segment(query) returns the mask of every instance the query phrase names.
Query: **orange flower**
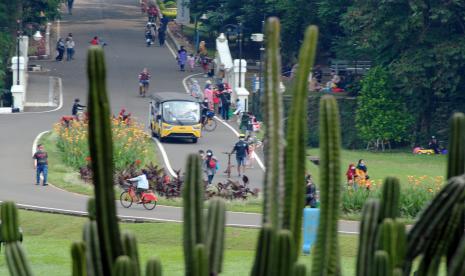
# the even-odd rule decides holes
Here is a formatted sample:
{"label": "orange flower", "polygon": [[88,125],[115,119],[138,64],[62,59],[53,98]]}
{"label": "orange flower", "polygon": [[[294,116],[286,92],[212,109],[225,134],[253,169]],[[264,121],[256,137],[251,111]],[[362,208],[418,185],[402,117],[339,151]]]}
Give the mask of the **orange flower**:
{"label": "orange flower", "polygon": [[89,156],[88,156],[84,159],[88,162],[92,161],[91,160],[91,157]]}
{"label": "orange flower", "polygon": [[135,163],[137,166],[141,164],[141,160],[137,159],[136,161],[135,159]]}

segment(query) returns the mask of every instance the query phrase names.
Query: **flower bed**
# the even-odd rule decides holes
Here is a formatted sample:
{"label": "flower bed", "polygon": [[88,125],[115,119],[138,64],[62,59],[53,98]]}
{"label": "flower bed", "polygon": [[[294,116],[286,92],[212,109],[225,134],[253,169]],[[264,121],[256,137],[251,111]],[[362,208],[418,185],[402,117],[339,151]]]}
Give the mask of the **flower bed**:
{"label": "flower bed", "polygon": [[[408,183],[402,184],[400,199],[400,212],[402,217],[407,218],[415,218],[423,208],[434,196],[441,188],[444,183],[444,178],[440,176],[432,177],[424,175],[426,176],[408,176]],[[355,190],[351,187],[342,192],[342,209],[344,213],[349,214],[360,213],[366,200],[371,197],[381,198],[381,180],[372,181],[373,183],[370,190],[362,189]]]}
{"label": "flower bed", "polygon": [[[128,167],[132,164],[144,165],[147,161],[147,155],[150,141],[150,137],[144,130],[142,125],[132,121],[113,118],[112,121],[114,161],[115,170],[120,171]],[[55,124],[53,130],[58,136],[57,146],[63,153],[63,161],[68,165],[74,168],[79,169],[86,166],[89,160],[88,135],[88,125],[87,120],[70,120],[66,122],[63,121]]]}

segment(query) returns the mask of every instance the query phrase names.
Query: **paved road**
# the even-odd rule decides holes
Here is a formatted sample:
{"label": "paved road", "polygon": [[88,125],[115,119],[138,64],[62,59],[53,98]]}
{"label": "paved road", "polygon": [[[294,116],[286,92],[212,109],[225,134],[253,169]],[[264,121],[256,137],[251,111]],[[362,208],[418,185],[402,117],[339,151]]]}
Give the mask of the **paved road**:
{"label": "paved road", "polygon": [[[108,88],[112,108],[115,113],[123,107],[130,111],[141,121],[145,122],[148,114],[148,100],[137,97],[137,75],[143,67],[148,67],[153,74],[151,92],[164,91],[178,91],[185,94],[182,81],[189,74],[179,72],[171,52],[167,48],[153,47],[145,47],[143,33],[145,18],[141,15],[136,1],[126,0],[84,0],[77,2],[72,16],[64,15],[60,34],[65,37],[68,32],[72,32],[77,45],[75,60],[71,62],[47,62],[43,65],[51,69],[53,75],[63,78],[64,107],[56,112],[37,114],[20,114],[0,115],[0,125],[2,129],[0,136],[0,200],[13,200],[20,204],[65,210],[76,213],[85,211],[86,197],[59,190],[52,187],[38,187],[34,185],[34,174],[31,157],[31,144],[38,133],[50,129],[52,124],[62,115],[69,114],[72,100],[77,97],[86,100],[87,86],[85,64],[85,54],[88,43],[96,34],[109,44],[105,48],[108,72]],[[212,149],[220,160],[220,164],[226,164],[226,156],[220,153],[231,148],[236,138],[232,131],[222,124],[218,124],[216,131],[206,135],[194,146],[189,143],[164,143],[173,169],[183,168],[186,155],[199,149]],[[149,219],[181,221],[182,213],[180,208],[159,206],[153,212],[148,212],[140,207],[125,209],[118,206],[118,215]],[[260,226],[261,215],[228,212],[227,223],[231,225]],[[263,176],[259,167],[249,172],[254,187],[259,187]],[[343,222],[342,230],[349,232],[357,232],[357,224]],[[224,179],[220,174],[218,180]]]}

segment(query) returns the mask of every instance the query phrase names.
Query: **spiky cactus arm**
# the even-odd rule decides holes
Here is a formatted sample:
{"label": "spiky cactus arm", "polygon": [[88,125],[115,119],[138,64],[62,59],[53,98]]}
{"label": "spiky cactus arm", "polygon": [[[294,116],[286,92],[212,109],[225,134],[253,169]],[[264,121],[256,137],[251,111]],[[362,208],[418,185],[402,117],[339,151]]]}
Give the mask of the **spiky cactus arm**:
{"label": "spiky cactus arm", "polygon": [[275,266],[274,254],[276,253],[276,232],[270,225],[266,224],[262,226],[259,234],[257,246],[255,253],[255,257],[254,264],[252,269],[251,276],[265,276],[272,275],[276,271]]}
{"label": "spiky cactus arm", "polygon": [[19,230],[18,218],[18,214],[16,206],[13,202],[4,202],[1,206],[1,215],[2,225],[1,232],[2,238],[5,244],[5,257],[8,268],[10,275],[19,276],[29,276],[33,275],[33,273],[26,257],[26,255],[20,242],[21,238],[21,234]]}
{"label": "spiky cactus arm", "polygon": [[[450,136],[448,156],[447,179],[464,174],[465,172],[465,115],[462,113],[455,113],[450,120]],[[461,216],[459,224],[463,227],[458,227],[456,231],[453,235],[451,245],[447,253],[448,265],[449,266],[451,260],[464,233],[465,223],[465,211]]]}
{"label": "spiky cactus arm", "polygon": [[183,214],[184,222],[183,226],[184,238],[184,249],[185,269],[186,275],[193,275],[194,250],[197,244],[204,244],[204,220],[203,213],[204,191],[201,172],[200,159],[195,153],[188,156],[186,168],[186,174],[183,192],[183,199],[184,203]]}
{"label": "spiky cactus arm", "polygon": [[420,264],[420,271],[419,275],[425,274],[432,275],[437,275],[442,256],[445,255],[452,246],[455,249],[457,245],[453,245],[454,236],[453,234],[457,232],[457,228],[462,228],[459,227],[463,212],[464,208],[464,202],[455,204],[451,212],[448,216],[448,220],[444,224],[442,227],[435,232],[434,236],[423,254],[423,258]]}
{"label": "spiky cactus arm", "polygon": [[193,256],[192,270],[191,274],[188,275],[192,276],[208,276],[209,274],[208,256],[206,251],[207,251],[204,244],[197,244],[194,249]]}
{"label": "spiky cactus arm", "polygon": [[95,189],[96,221],[97,221],[103,268],[105,275],[111,275],[113,264],[117,257],[122,254],[122,250],[119,227],[117,220],[115,203],[113,175],[114,177],[112,138],[110,119],[110,107],[106,89],[106,73],[103,49],[100,47],[91,47],[88,52],[87,65],[87,70],[89,82],[88,108],[89,116],[89,148],[92,161],[93,181]]}
{"label": "spiky cactus arm", "polygon": [[114,272],[110,275],[121,276],[127,276],[134,275],[135,271],[135,265],[133,261],[132,261],[130,257],[123,255],[117,258],[114,264],[113,271]]}
{"label": "spiky cactus arm", "polygon": [[209,259],[209,270],[211,275],[217,275],[222,272],[223,257],[224,249],[225,223],[225,218],[226,208],[224,200],[219,198],[214,198],[210,200],[207,219],[206,247]]}
{"label": "spiky cactus arm", "polygon": [[105,275],[103,271],[103,267],[100,246],[97,225],[96,221],[88,221],[84,226],[83,235],[83,239],[85,244],[86,252],[85,250],[86,258],[86,267],[87,275],[92,276],[101,276]]}
{"label": "spiky cactus arm", "polygon": [[455,204],[464,201],[465,181],[465,176],[452,177],[448,182],[429,204],[421,213],[418,220],[409,232],[407,238],[407,246],[406,265],[409,265],[418,255],[422,254],[433,240],[430,238],[449,218],[451,212]]}
{"label": "spiky cactus arm", "polygon": [[131,258],[131,259],[134,264],[134,274],[130,276],[137,276],[141,275],[139,257],[137,245],[136,238],[134,234],[130,232],[124,232],[122,238],[122,242],[124,254]]}
{"label": "spiky cactus arm", "polygon": [[379,219],[380,222],[387,218],[395,219],[399,215],[400,193],[400,184],[398,179],[394,177],[387,177],[384,181],[382,188],[381,207],[381,211]]}
{"label": "spiky cactus arm", "polygon": [[275,275],[280,276],[285,276],[292,275],[296,257],[293,255],[295,254],[294,245],[292,234],[289,230],[281,230],[277,233],[275,249],[277,251],[274,255],[275,260],[274,262],[276,267],[275,271]]}
{"label": "spiky cactus arm", "polygon": [[320,102],[320,200],[321,204],[320,211],[320,217],[312,264],[312,275],[340,275],[340,262],[338,236],[337,232],[340,206],[340,190],[341,186],[340,175],[340,150],[341,140],[340,136],[339,115],[337,104],[333,96],[325,95]]}
{"label": "spiky cactus arm", "polygon": [[87,276],[86,267],[85,243],[83,242],[74,242],[72,245],[71,249],[72,263],[72,276]]}
{"label": "spiky cactus arm", "polygon": [[448,270],[448,276],[463,275],[465,275],[465,261],[464,263],[465,257],[465,235],[461,240],[459,244],[455,253],[451,259],[450,264]]}
{"label": "spiky cactus arm", "polygon": [[450,121],[450,144],[448,154],[448,158],[447,179],[464,174],[465,172],[465,115],[462,113],[455,113],[452,117]]}
{"label": "spiky cactus arm", "polygon": [[162,276],[162,268],[160,260],[157,258],[152,258],[147,261],[147,263],[145,273],[146,276]]}
{"label": "spiky cactus arm", "polygon": [[307,106],[308,76],[314,63],[318,34],[318,30],[316,26],[309,26],[306,32],[304,42],[300,50],[299,61],[299,67],[297,75],[296,83],[294,88],[292,104],[287,126],[287,140],[286,153],[285,176],[285,198],[284,202],[285,206],[283,220],[283,226],[292,232],[295,244],[294,248],[295,252],[294,256],[298,256],[300,249],[303,210],[305,203],[304,197],[305,191],[305,177],[307,134]]}
{"label": "spiky cactus arm", "polygon": [[380,202],[376,199],[369,199],[365,204],[363,208],[362,215],[362,220],[360,226],[359,244],[358,249],[356,272],[356,276],[371,276],[375,272],[372,272],[375,251],[376,249],[376,242],[378,230],[378,223],[380,211]]}
{"label": "spiky cactus arm", "polygon": [[266,135],[267,145],[265,149],[266,153],[266,166],[264,190],[265,196],[264,200],[263,223],[270,223],[273,228],[280,229],[282,225],[282,205],[284,193],[283,153],[284,145],[282,126],[282,102],[280,88],[280,73],[281,69],[280,50],[279,46],[280,42],[280,26],[279,19],[272,17],[267,20],[266,27],[266,35],[267,39],[266,56],[265,100],[266,106]]}

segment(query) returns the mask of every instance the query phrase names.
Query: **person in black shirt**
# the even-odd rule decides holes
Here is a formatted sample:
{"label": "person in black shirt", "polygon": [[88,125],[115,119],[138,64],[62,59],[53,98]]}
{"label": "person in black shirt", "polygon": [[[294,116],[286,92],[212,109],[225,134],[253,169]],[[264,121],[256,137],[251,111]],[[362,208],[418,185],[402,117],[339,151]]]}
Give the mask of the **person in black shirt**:
{"label": "person in black shirt", "polygon": [[77,97],[74,101],[74,103],[72,109],[72,116],[79,120],[78,116],[78,112],[83,110],[84,106],[85,108],[86,106],[80,104],[80,99],[78,98]]}
{"label": "person in black shirt", "polygon": [[243,174],[245,171],[245,163],[247,156],[249,153],[249,146],[244,140],[245,136],[244,134],[240,134],[239,136],[239,140],[235,145],[231,153],[232,155],[235,151],[236,154],[237,168],[239,178],[241,175],[241,166]]}

